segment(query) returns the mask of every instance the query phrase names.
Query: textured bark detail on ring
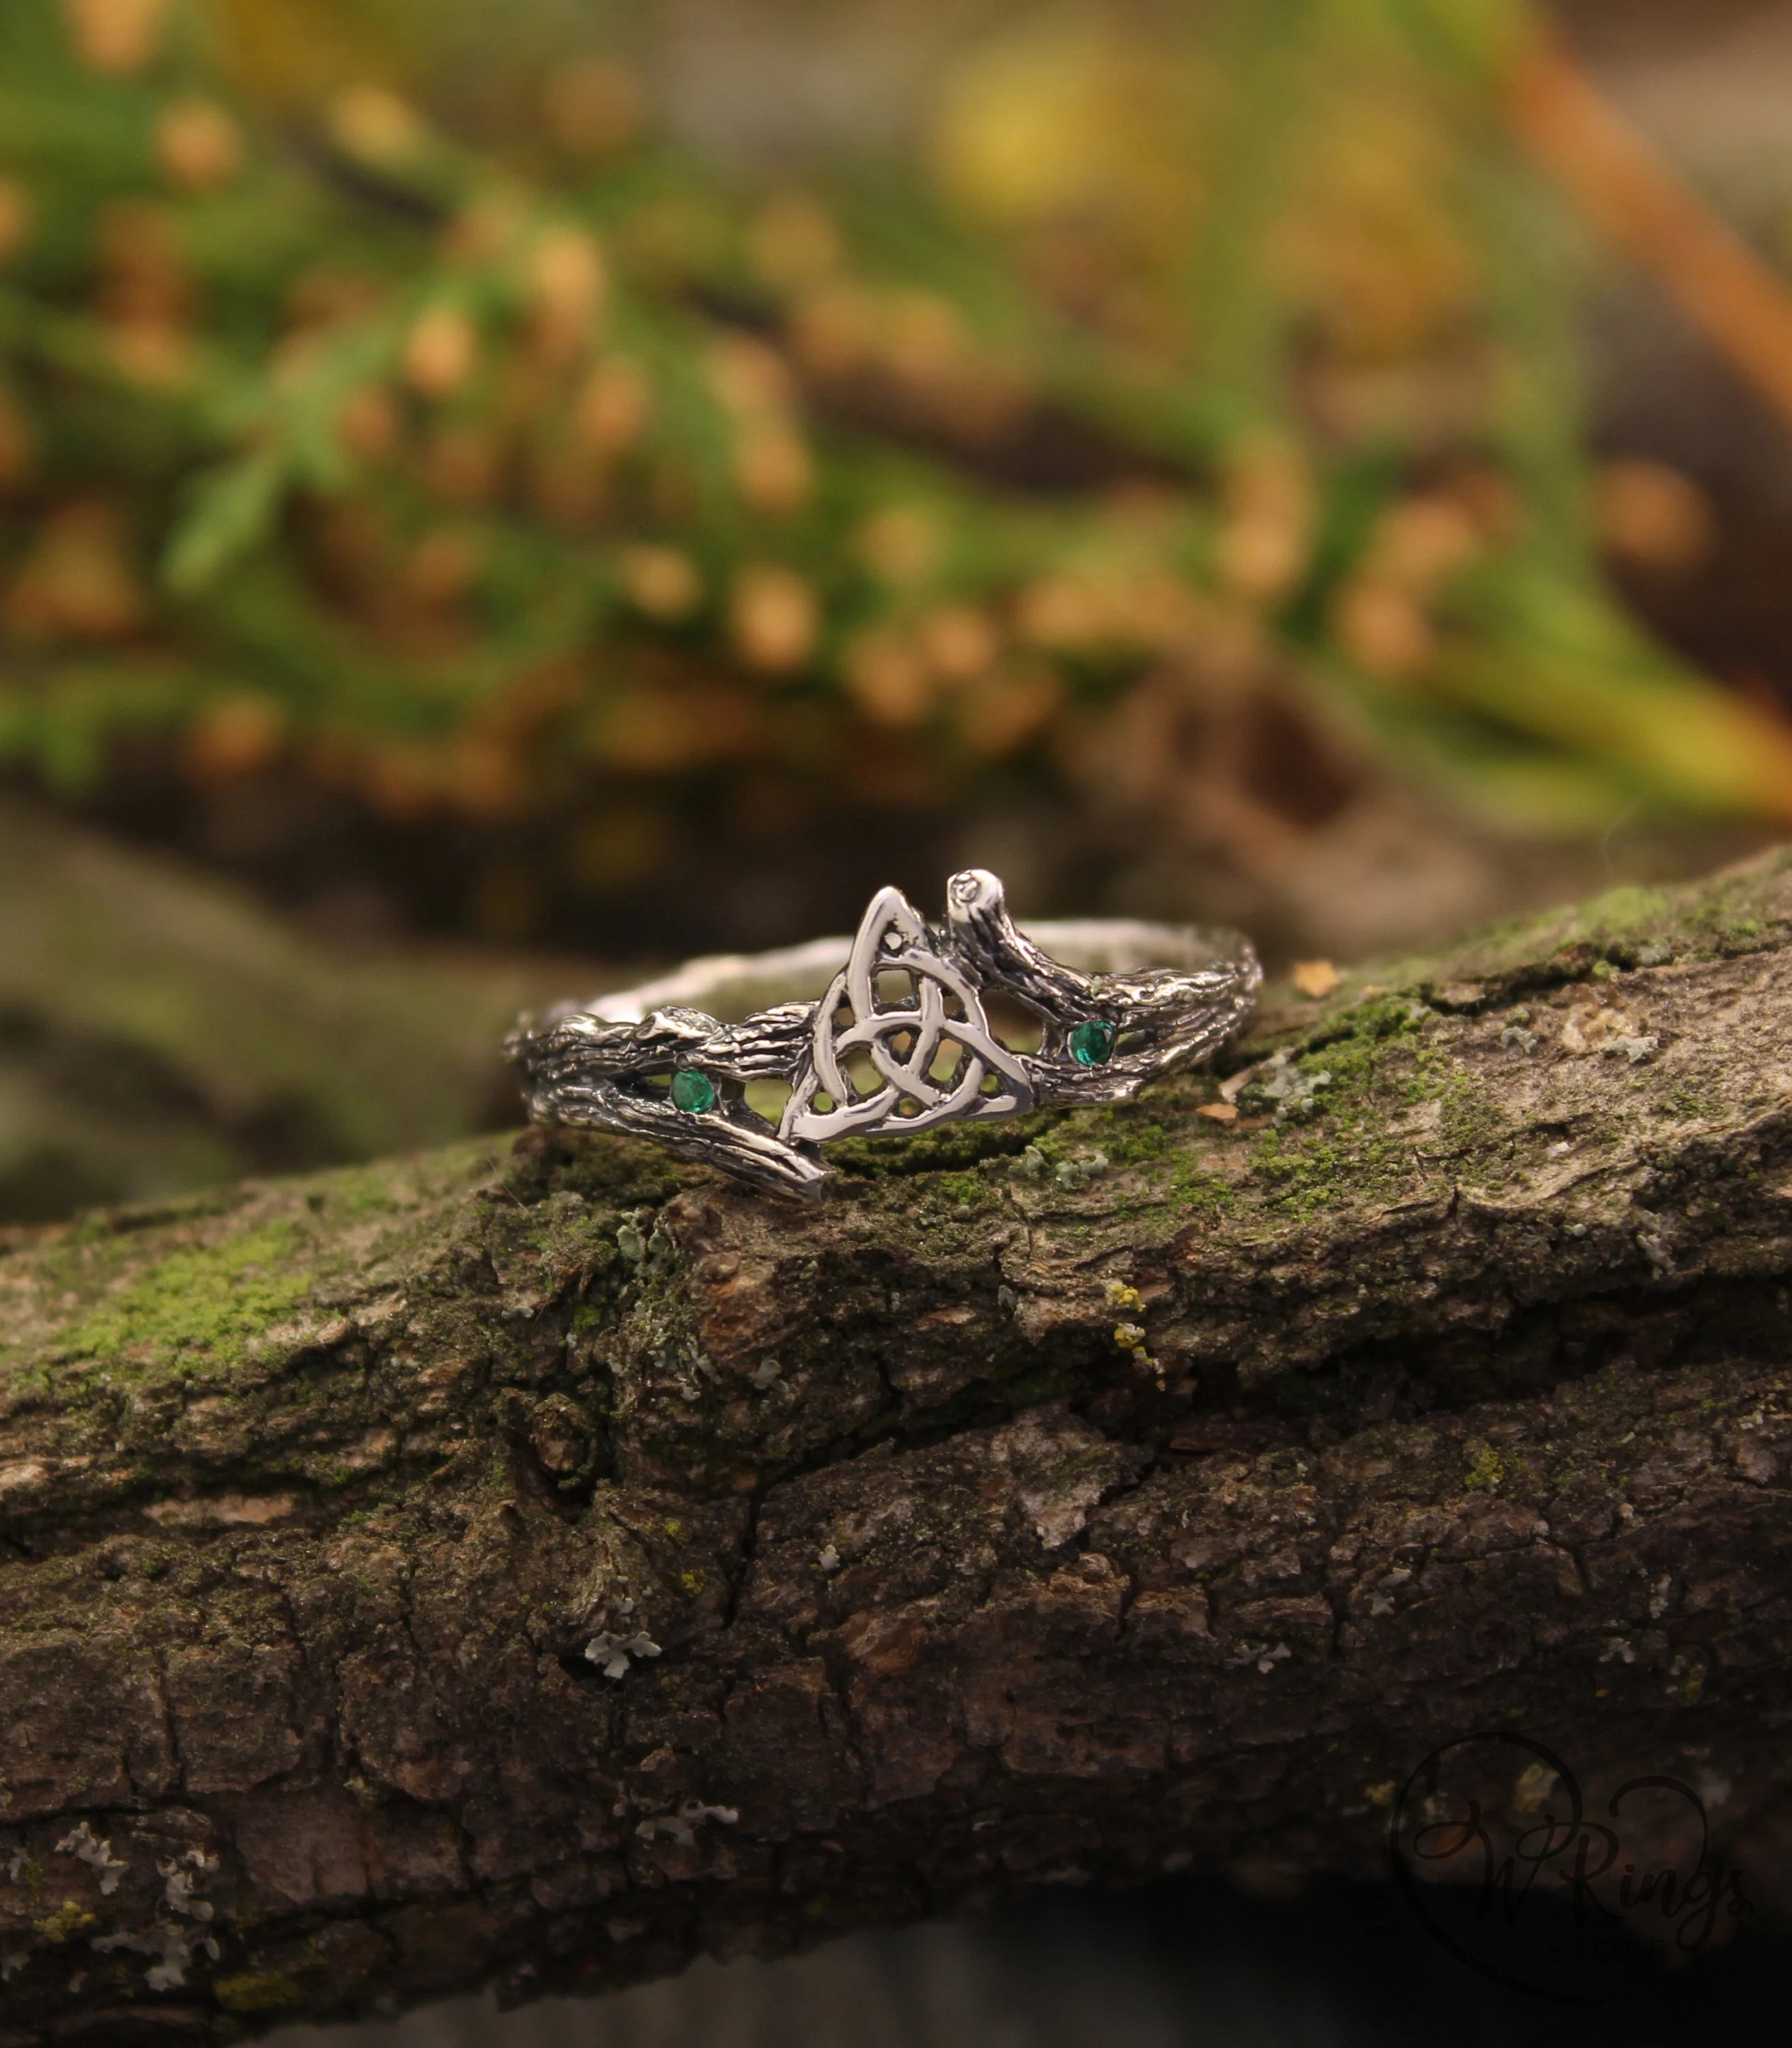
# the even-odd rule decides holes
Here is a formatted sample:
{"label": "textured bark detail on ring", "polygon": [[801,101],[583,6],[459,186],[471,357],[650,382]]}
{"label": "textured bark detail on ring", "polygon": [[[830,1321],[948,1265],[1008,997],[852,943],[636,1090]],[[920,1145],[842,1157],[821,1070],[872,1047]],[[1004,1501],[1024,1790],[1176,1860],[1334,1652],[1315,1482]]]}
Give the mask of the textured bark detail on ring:
{"label": "textured bark detail on ring", "polygon": [[[905,1135],[952,1120],[1009,1118],[1042,1103],[1088,1104],[1126,1100],[1149,1080],[1193,1064],[1216,1049],[1251,1014],[1262,974],[1252,948],[1237,937],[1118,920],[1048,923],[1024,934],[1008,915],[1002,882],[986,870],[967,870],[950,879],[944,924],[930,926],[896,888],[882,889],[870,903],[855,937],[776,954],[695,963],[667,980],[603,999],[604,1007],[567,1005],[520,1023],[506,1047],[527,1076],[529,1111],[535,1121],[597,1126],[644,1136],[772,1191],[814,1199],[829,1178],[817,1148],[838,1136]],[[832,975],[821,1000],[785,1002],[728,1025],[699,1007],[800,968]],[[1038,1050],[1015,1051],[994,1034],[983,1003],[992,989],[1016,1000],[1040,1020]],[[782,1081],[790,1092],[776,1127],[748,1104],[745,1088],[754,1081]],[[1054,958],[1038,941],[1045,937],[1074,960]],[[891,994],[885,983],[906,977],[906,994]]]}
{"label": "textured bark detail on ring", "polygon": [[[788,1144],[744,1100],[744,1084],[756,1079],[794,1082],[808,1057],[814,1005],[806,1003],[780,1006],[732,1026],[691,1007],[673,1006],[650,1010],[639,1022],[611,1022],[586,1008],[553,1012],[537,1022],[526,1019],[506,1045],[527,1076],[529,1115],[537,1122],[595,1126],[652,1138],[680,1155],[704,1161],[763,1188],[804,1197],[818,1195],[827,1172],[813,1153]],[[702,1090],[679,1081],[688,1073],[709,1084],[707,1104]]]}

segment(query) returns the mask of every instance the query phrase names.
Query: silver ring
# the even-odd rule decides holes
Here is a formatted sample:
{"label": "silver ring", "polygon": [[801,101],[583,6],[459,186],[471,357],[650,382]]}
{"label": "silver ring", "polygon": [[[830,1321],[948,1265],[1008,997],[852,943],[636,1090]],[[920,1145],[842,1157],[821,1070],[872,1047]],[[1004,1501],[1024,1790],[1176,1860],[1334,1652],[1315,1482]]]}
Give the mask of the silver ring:
{"label": "silver ring", "polygon": [[[538,1123],[594,1126],[646,1137],[768,1190],[817,1198],[831,1176],[818,1148],[838,1137],[910,1135],[949,1121],[1007,1119],[1045,1104],[1096,1104],[1129,1100],[1146,1082],[1191,1065],[1216,1049],[1249,1017],[1263,976],[1255,951],[1237,936],[1127,920],[1038,921],[1024,933],[1009,917],[1001,882],[976,868],[951,878],[944,924],[930,926],[893,886],[875,894],[852,939],[831,938],[759,955],[708,956],[640,987],[521,1019],[505,1049],[526,1075],[529,1115]],[[1038,1022],[1038,1048],[1014,1050],[991,1028],[988,998],[1007,999]],[[747,1090],[764,1083],[785,1084],[789,1092],[775,1123],[748,1103]],[[820,999],[778,999],[826,983]],[[736,1023],[720,1022],[714,1009],[747,1013]]]}

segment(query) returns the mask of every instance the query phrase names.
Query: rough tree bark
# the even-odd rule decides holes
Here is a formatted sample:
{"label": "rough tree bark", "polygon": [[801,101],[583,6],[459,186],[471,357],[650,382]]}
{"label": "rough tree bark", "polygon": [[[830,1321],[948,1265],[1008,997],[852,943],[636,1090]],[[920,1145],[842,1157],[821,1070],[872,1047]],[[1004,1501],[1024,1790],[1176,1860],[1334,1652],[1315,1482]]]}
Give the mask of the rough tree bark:
{"label": "rough tree bark", "polygon": [[1488,1724],[1521,1724],[1595,1768],[1701,1771],[1720,1829],[1763,1899],[1788,1891],[1792,1547],[1787,1284],[1792,1266],[1792,859],[1780,857],[1690,890],[1626,894],[1491,935],[1447,960],[1352,976],[1325,1002],[1276,998],[1230,1064],[1235,1122],[1211,1077],[1162,1086],[1135,1105],[849,1149],[837,1198],[813,1210],[743,1191],[627,1142],[560,1132],[9,1235],[0,1254],[0,2042],[216,2040],[289,2018],[375,2011],[494,1980],[514,1998],[663,1972],[699,1951],[774,1950],[1028,1883],[1180,1868],[1376,1870],[1391,1789],[1437,1740]]}

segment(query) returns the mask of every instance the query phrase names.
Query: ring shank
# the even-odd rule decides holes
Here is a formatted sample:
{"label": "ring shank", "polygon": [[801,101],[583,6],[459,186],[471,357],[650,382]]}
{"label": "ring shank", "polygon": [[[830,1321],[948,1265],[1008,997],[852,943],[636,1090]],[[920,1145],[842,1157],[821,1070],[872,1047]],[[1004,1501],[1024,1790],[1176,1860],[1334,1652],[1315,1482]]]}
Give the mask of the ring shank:
{"label": "ring shank", "polygon": [[[843,935],[751,955],[724,954],[700,957],[653,981],[557,1010],[560,1015],[577,1009],[619,1023],[638,1022],[654,1009],[684,1007],[700,1010],[723,1022],[738,1022],[754,1012],[791,1001],[818,999],[848,958],[854,941]],[[1126,919],[1036,920],[1021,927],[1023,934],[1062,964],[1086,974],[1131,973],[1152,968],[1199,970],[1236,956],[1233,936],[1198,928]]]}

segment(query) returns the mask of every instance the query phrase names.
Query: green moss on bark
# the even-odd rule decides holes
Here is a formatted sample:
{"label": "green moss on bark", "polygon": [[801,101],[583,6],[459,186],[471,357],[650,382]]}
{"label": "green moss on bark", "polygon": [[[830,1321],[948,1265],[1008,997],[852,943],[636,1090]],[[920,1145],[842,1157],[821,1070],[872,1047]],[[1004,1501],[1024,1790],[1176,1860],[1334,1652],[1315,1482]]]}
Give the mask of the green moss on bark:
{"label": "green moss on bark", "polygon": [[310,1294],[311,1276],[301,1232],[293,1224],[275,1221],[209,1244],[178,1251],[129,1281],[70,1331],[59,1349],[66,1359],[105,1359],[121,1368],[169,1371],[198,1363],[223,1368],[239,1360],[246,1345],[266,1335],[301,1304]]}

